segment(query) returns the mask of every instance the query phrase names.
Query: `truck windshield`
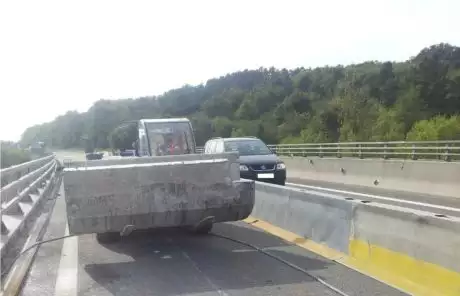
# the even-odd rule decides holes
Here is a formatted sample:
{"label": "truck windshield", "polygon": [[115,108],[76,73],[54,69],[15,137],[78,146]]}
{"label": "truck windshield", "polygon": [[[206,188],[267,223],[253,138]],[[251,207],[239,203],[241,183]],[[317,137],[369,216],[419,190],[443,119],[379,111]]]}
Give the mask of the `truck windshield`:
{"label": "truck windshield", "polygon": [[194,144],[191,126],[186,122],[162,122],[160,123],[146,123],[146,128],[150,145],[151,152],[151,156],[189,154],[194,153]]}
{"label": "truck windshield", "polygon": [[255,139],[253,140],[238,140],[226,141],[224,145],[225,147],[225,152],[238,152],[240,156],[255,155],[263,155],[274,154],[261,140]]}

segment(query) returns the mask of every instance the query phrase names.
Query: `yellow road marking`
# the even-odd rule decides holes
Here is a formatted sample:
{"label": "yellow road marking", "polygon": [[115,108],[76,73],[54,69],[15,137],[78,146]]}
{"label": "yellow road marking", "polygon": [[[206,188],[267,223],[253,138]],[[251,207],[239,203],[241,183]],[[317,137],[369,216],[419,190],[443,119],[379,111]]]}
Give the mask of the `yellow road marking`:
{"label": "yellow road marking", "polygon": [[413,258],[407,255],[389,250],[380,246],[370,245],[366,242],[350,239],[349,249],[350,251],[349,255],[335,250],[327,246],[302,237],[296,234],[273,225],[267,222],[253,217],[248,217],[244,221],[275,236],[320,255],[328,259],[333,260],[359,272],[412,295],[427,296],[460,296],[460,273],[455,272],[439,266]]}

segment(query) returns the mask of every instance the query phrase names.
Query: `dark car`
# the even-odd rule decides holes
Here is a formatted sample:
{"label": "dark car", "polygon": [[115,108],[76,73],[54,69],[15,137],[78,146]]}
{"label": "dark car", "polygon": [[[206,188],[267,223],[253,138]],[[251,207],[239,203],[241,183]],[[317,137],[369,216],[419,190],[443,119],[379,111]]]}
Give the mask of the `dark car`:
{"label": "dark car", "polygon": [[90,153],[86,153],[86,159],[89,160],[99,160],[103,158],[104,153],[102,152],[94,152]]}
{"label": "dark car", "polygon": [[264,142],[257,138],[253,137],[244,137],[240,138],[213,138],[206,142],[204,149],[204,154],[210,154],[228,152],[238,152],[240,163],[240,176],[243,178],[273,183],[281,185],[285,185],[286,175],[286,169],[285,165],[274,152],[270,150]]}

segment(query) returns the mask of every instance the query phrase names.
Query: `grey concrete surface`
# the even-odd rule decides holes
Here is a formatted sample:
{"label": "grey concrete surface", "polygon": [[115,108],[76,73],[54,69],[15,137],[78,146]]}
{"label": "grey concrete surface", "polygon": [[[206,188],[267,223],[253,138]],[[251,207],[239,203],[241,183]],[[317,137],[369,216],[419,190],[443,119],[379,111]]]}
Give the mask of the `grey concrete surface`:
{"label": "grey concrete surface", "polygon": [[288,178],[295,178],[334,182],[352,185],[358,185],[371,187],[375,187],[377,181],[378,187],[393,190],[397,190],[427,194],[455,197],[460,197],[460,162],[449,162],[427,161],[367,159],[345,158],[293,157],[282,157],[287,167]]}
{"label": "grey concrete surface", "polygon": [[332,248],[348,254],[348,248],[350,233],[350,225],[352,218],[353,204],[345,200],[333,195],[325,193],[319,195],[314,192],[258,182],[256,184],[256,201],[252,215],[257,218],[267,221],[272,224],[295,233],[299,235],[310,239],[319,243],[323,243]]}
{"label": "grey concrete surface", "polygon": [[460,218],[450,217],[452,218],[438,217],[434,216],[429,213],[386,205],[376,204],[364,204],[356,203],[353,220],[353,238],[363,241],[403,254],[410,256],[416,259],[435,264],[456,272],[460,272]]}
{"label": "grey concrete surface", "polygon": [[289,178],[287,186],[301,189],[314,190],[334,194],[338,194],[344,197],[351,198],[358,200],[365,200],[415,209],[431,212],[437,214],[442,214],[456,217],[460,217],[460,198],[427,194],[385,189],[377,187],[371,187],[330,182],[298,178]]}
{"label": "grey concrete surface", "polygon": [[[257,251],[245,245],[212,235],[196,236],[181,230],[158,230],[146,232],[136,232],[117,243],[110,245],[100,245],[95,239],[94,235],[80,235],[74,245],[58,241],[42,245],[39,250],[34,264],[21,294],[25,296],[60,295],[58,287],[62,285],[61,279],[65,279],[66,295],[201,295],[322,295],[339,295],[311,277]],[[253,244],[304,269],[309,273],[324,280],[349,295],[406,295],[401,292],[334,262],[328,260],[299,247],[290,245],[280,239],[242,222],[215,224],[214,233]],[[64,201],[62,195],[56,203],[45,239],[64,235],[66,214]],[[73,259],[72,250],[78,255]]]}
{"label": "grey concrete surface", "polygon": [[231,180],[234,173],[239,173],[239,166],[233,166],[236,160],[231,161],[227,158],[215,159],[194,160],[99,166],[71,168],[65,168],[63,181],[66,194],[67,211],[69,218],[69,229],[71,234],[94,233],[121,231],[127,225],[132,225],[137,229],[178,226],[192,226],[207,217],[214,217],[215,222],[236,221],[248,217],[252,210],[254,203],[254,188],[253,181]]}

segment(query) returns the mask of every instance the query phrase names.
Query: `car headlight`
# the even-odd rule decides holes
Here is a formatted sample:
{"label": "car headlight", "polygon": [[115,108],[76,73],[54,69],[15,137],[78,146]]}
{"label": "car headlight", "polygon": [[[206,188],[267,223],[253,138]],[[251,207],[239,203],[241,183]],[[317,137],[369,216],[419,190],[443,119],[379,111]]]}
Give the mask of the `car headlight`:
{"label": "car headlight", "polygon": [[285,170],[286,168],[285,164],[283,163],[279,163],[276,165],[276,169],[279,170]]}
{"label": "car headlight", "polygon": [[240,171],[248,171],[249,170],[247,166],[245,165],[240,165]]}

